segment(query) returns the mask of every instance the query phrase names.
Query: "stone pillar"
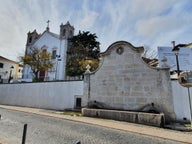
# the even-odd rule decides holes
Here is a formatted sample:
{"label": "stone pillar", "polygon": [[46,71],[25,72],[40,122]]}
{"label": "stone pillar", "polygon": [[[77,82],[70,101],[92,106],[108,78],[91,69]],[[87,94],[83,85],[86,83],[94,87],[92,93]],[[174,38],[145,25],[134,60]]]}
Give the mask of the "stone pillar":
{"label": "stone pillar", "polygon": [[90,100],[90,95],[91,97],[90,93],[91,89],[90,90],[91,87],[90,86],[91,82],[90,84],[90,79],[91,71],[90,70],[91,66],[89,64],[86,66],[86,70],[84,74],[84,95],[82,101],[82,106],[85,107],[85,106],[88,107],[88,104]]}

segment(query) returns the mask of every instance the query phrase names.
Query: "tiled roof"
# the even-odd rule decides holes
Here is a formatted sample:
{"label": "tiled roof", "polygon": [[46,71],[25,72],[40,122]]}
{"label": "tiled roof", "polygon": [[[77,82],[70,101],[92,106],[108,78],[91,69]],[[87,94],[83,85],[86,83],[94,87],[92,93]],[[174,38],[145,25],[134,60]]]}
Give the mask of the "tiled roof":
{"label": "tiled roof", "polygon": [[1,59],[12,62],[18,64],[18,62],[11,60],[2,56],[0,56],[0,60]]}

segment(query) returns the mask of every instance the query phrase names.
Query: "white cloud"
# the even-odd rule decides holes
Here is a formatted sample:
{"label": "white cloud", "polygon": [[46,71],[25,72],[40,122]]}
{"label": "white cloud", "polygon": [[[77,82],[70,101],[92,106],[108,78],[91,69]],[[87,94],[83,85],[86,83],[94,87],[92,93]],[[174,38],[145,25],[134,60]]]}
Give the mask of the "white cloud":
{"label": "white cloud", "polygon": [[[9,0],[1,2],[0,9],[0,19],[2,20],[0,24],[0,39],[1,55],[11,59],[15,60],[25,51],[25,47],[27,36],[28,31],[33,31],[34,29],[38,29],[42,32],[46,27],[46,21],[50,18],[57,18],[57,11],[55,12],[54,2],[52,5],[51,1],[46,1],[46,3],[42,5],[39,1],[32,0],[26,1],[14,1]],[[46,7],[47,9],[43,8]]]}
{"label": "white cloud", "polygon": [[155,48],[160,45],[164,45],[166,44],[170,45],[170,44],[172,40],[176,40],[183,39],[184,36],[185,38],[186,33],[186,29],[190,29],[191,21],[192,17],[191,12],[183,11],[182,9],[184,4],[182,3],[175,3],[177,4],[173,4],[169,13],[166,13],[162,15],[158,15],[151,17],[147,17],[144,19],[138,20],[135,26],[136,32],[138,37],[139,37],[144,41],[145,41],[152,44],[150,45],[153,46]]}
{"label": "white cloud", "polygon": [[160,45],[169,45],[172,40],[175,40],[179,42],[190,42],[191,38],[192,28],[191,21],[192,17],[191,10],[191,2],[187,0],[178,1],[178,0],[124,0],[104,0],[100,1],[96,0],[80,0],[76,1],[66,0],[29,0],[25,1],[21,0],[1,0],[0,11],[0,17],[1,21],[0,26],[0,54],[8,58],[15,59],[17,55],[24,51],[28,32],[37,29],[37,32],[42,33],[46,27],[46,22],[49,18],[50,22],[50,29],[52,32],[59,33],[59,27],[61,22],[65,23],[69,20],[71,24],[75,26],[76,33],[80,30],[85,31],[89,31],[96,34],[101,44],[101,50],[103,51],[114,42],[120,40],[125,40],[132,43],[134,46],[148,45],[153,48],[155,48]]}
{"label": "white cloud", "polygon": [[80,23],[80,27],[84,27],[84,29],[89,29],[93,27],[98,16],[99,15],[95,12],[91,11],[86,14],[85,15],[81,21]]}

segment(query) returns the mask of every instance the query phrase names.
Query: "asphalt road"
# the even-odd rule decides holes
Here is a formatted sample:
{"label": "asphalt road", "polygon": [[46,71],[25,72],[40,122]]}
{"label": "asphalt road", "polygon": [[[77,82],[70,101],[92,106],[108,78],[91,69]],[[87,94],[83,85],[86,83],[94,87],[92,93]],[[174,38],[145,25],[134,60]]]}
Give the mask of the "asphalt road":
{"label": "asphalt road", "polygon": [[3,109],[0,108],[1,119],[0,122],[0,139],[6,140],[8,144],[21,144],[24,124],[28,125],[27,129],[26,144],[76,144],[79,140],[83,144],[181,144],[178,142],[172,141],[151,137],[123,131],[106,128],[92,125],[65,120],[56,118],[43,116],[27,113],[9,110]]}

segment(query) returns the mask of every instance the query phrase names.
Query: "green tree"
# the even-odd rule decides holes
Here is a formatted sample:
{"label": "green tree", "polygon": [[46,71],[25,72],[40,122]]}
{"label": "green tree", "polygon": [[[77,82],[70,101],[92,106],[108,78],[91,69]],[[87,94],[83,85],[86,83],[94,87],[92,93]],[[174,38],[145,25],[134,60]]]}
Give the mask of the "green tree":
{"label": "green tree", "polygon": [[79,31],[78,35],[74,36],[71,38],[69,40],[72,46],[69,52],[70,52],[71,55],[77,55],[81,57],[87,57],[97,59],[99,58],[100,49],[99,45],[101,44],[96,40],[97,38],[96,33],[92,34],[88,31],[86,32],[82,31],[84,32]]}
{"label": "green tree", "polygon": [[42,71],[47,71],[47,70],[52,68],[53,66],[52,62],[51,61],[51,53],[45,51],[41,49],[36,48],[32,48],[31,47],[30,52],[23,57],[21,57],[21,59],[24,64],[24,65],[28,65],[30,66],[32,71],[34,75],[34,81],[38,81],[40,80],[38,76],[39,72]]}
{"label": "green tree", "polygon": [[99,66],[99,62],[100,46],[99,48],[100,43],[96,40],[97,38],[96,34],[95,33],[93,34],[88,31],[86,32],[82,31],[84,32],[79,31],[78,35],[74,36],[71,38],[69,40],[71,46],[69,50],[68,51],[69,58],[67,64],[66,71],[67,75],[72,76],[76,76],[81,75],[85,72],[86,68],[86,65],[90,64],[92,72],[93,71]]}

